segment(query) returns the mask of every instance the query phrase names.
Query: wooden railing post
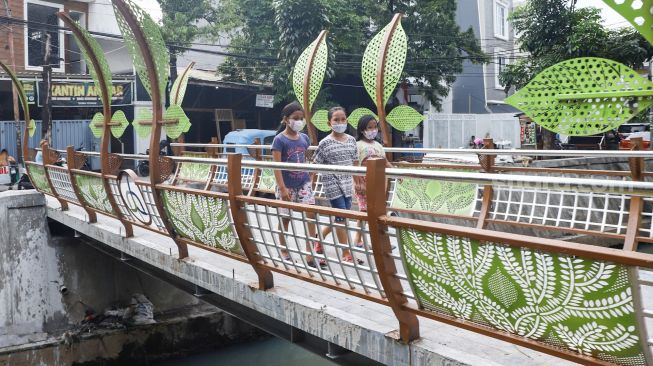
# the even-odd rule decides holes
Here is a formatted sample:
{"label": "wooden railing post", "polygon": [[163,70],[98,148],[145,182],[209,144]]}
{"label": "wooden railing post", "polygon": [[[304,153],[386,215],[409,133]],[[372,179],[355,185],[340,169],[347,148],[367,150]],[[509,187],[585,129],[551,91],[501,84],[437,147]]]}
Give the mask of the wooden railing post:
{"label": "wooden railing post", "polygon": [[368,221],[373,253],[380,281],[390,305],[399,322],[399,336],[401,341],[406,343],[419,338],[419,322],[415,314],[407,312],[404,308],[408,301],[404,293],[400,280],[396,277],[397,271],[395,261],[392,255],[392,248],[386,225],[382,224],[378,219],[386,215],[386,195],[379,191],[379,183],[386,182],[385,165],[385,159],[376,159],[367,160],[367,177],[366,190],[368,194]]}
{"label": "wooden railing post", "polygon": [[265,290],[272,288],[274,285],[273,280],[273,276],[270,270],[264,266],[262,257],[259,254],[256,244],[252,239],[252,233],[246,225],[248,221],[247,213],[243,203],[237,200],[243,193],[241,180],[242,158],[242,154],[228,154],[227,174],[228,178],[228,191],[231,214],[233,219],[237,234],[244,252],[250,263],[258,276],[258,289]]}
{"label": "wooden railing post", "polygon": [[56,152],[49,149],[49,146],[46,142],[42,147],[43,167],[46,180],[49,186],[53,196],[58,200],[60,204],[63,211],[68,210],[68,203],[64,200],[60,198],[50,178],[48,170],[47,165],[53,165],[57,162],[54,156]]}
{"label": "wooden railing post", "polygon": [[[485,185],[483,189],[483,198],[480,212],[477,223],[477,228],[481,229],[485,228],[487,218],[491,208],[493,195],[493,185]],[[479,155],[479,162],[484,172],[488,173],[492,173],[494,167],[496,155]],[[494,149],[495,146],[492,138],[485,138],[483,149]]]}
{"label": "wooden railing post", "polygon": [[78,186],[75,175],[73,174],[72,170],[79,169],[82,164],[78,163],[76,151],[73,146],[69,145],[67,148],[67,168],[72,188],[77,199],[81,206],[87,214],[89,223],[93,223],[97,222],[97,217],[96,212],[89,208],[83,197],[79,191]]}
{"label": "wooden railing post", "polygon": [[[631,196],[626,234],[624,241],[624,250],[631,251],[637,251],[638,243],[637,239],[641,223],[641,216],[644,204],[644,199],[640,196]],[[629,158],[629,164],[631,172],[631,179],[634,181],[639,181],[643,180],[643,172],[645,163],[643,158]],[[632,149],[636,151],[641,150],[643,146],[643,142],[641,137],[631,139]]]}

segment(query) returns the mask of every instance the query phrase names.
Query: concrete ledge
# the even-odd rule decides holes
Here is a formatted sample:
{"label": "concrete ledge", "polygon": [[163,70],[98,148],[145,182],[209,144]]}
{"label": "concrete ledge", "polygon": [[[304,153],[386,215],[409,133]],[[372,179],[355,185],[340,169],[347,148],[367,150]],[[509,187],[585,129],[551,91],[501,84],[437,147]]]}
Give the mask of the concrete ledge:
{"label": "concrete ledge", "polygon": [[431,320],[420,318],[422,338],[409,345],[400,344],[387,335],[397,329],[397,322],[389,307],[373,303],[275,273],[275,288],[268,291],[258,291],[249,285],[256,282],[256,276],[249,265],[196,248],[190,247],[190,258],[181,261],[176,258],[177,250],[171,239],[142,229],[135,229],[135,237],[127,239],[119,235],[118,221],[99,215],[97,224],[87,224],[82,209],[73,205],[69,211],[61,211],[58,202],[48,197],[48,217],[72,228],[85,235],[178,277],[202,287],[249,308],[381,363],[391,365],[560,365],[570,363],[551,356]]}

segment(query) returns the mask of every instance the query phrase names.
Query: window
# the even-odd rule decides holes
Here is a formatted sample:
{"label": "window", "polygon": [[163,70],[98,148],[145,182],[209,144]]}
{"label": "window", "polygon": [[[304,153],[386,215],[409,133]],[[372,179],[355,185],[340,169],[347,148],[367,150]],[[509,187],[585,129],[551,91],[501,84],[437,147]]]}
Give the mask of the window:
{"label": "window", "polygon": [[499,79],[500,73],[504,71],[506,67],[509,62],[510,54],[503,49],[499,48],[494,48],[494,56],[495,70],[494,74],[495,82],[495,88],[498,89],[503,90],[504,88]]}
{"label": "window", "polygon": [[26,69],[41,69],[45,62],[45,45],[47,37],[49,34],[51,49],[48,61],[55,71],[63,71],[63,32],[59,32],[55,27],[60,26],[56,13],[63,10],[63,5],[34,0],[29,0],[25,5],[25,12],[27,22],[25,36],[26,54],[25,52]]}
{"label": "window", "polygon": [[508,8],[506,4],[499,0],[495,0],[494,5],[494,29],[495,37],[503,39],[508,39]]}
{"label": "window", "polygon": [[[66,72],[74,74],[86,74],[86,67],[84,58],[82,56],[81,51],[71,31],[66,31],[66,42],[67,48],[65,53],[66,67]],[[80,12],[70,11],[69,16],[83,28],[86,28],[85,19],[85,14]]]}

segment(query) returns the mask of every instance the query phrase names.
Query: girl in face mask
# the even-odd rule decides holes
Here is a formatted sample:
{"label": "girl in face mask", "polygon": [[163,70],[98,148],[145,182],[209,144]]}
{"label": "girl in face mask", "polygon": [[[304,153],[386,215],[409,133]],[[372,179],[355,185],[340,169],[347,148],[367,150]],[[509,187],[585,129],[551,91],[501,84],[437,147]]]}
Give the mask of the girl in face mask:
{"label": "girl in face mask", "polygon": [[[275,162],[305,163],[305,154],[310,144],[308,136],[301,132],[305,127],[304,112],[302,108],[296,101],[284,107],[282,111],[282,127],[274,139],[272,145],[272,155]],[[308,172],[302,171],[288,171],[274,170],[277,186],[275,194],[277,198],[286,201],[311,205],[315,204],[315,200],[311,185],[311,181]],[[289,209],[279,208],[278,211],[282,218],[281,222],[286,232],[290,221]],[[307,224],[308,231],[311,238],[316,237],[316,228],[314,224]],[[281,249],[282,260],[292,261],[292,258],[286,249]],[[316,267],[315,260],[310,256],[306,256],[306,263],[312,267]],[[285,235],[280,235],[279,239],[282,246],[286,247]],[[310,253],[310,244],[307,242],[306,247]]]}
{"label": "girl in face mask", "polygon": [[[320,142],[315,153],[314,162],[318,164],[325,164],[341,166],[347,166],[358,165],[358,153],[355,139],[346,133],[348,125],[346,113],[343,107],[333,107],[328,112],[328,123],[333,131]],[[358,181],[358,177],[353,177],[348,174],[339,174],[324,174],[322,177],[326,198],[329,199],[332,207],[347,210],[351,209],[351,202],[354,180]],[[347,245],[347,233],[345,228],[336,228],[336,235],[338,242],[343,245]],[[342,257],[343,261],[350,262],[355,261],[350,250],[344,249]],[[326,237],[331,231],[331,226],[326,226],[322,231],[322,238]],[[339,224],[345,224],[345,217],[336,217],[335,222]],[[318,254],[323,252],[323,248],[319,245],[314,249]],[[358,261],[359,265],[363,263],[362,259]]]}
{"label": "girl in face mask", "polygon": [[[379,126],[377,121],[373,115],[364,115],[359,120],[357,130],[357,140],[358,160],[360,165],[366,165],[367,160],[371,158],[385,158],[383,146],[378,142],[377,138],[379,135]],[[357,184],[355,184],[354,191],[360,211],[367,212],[366,177],[359,177]],[[355,242],[358,247],[363,247],[363,243],[361,239],[361,232],[357,231]],[[386,161],[386,167],[393,167],[390,163]]]}

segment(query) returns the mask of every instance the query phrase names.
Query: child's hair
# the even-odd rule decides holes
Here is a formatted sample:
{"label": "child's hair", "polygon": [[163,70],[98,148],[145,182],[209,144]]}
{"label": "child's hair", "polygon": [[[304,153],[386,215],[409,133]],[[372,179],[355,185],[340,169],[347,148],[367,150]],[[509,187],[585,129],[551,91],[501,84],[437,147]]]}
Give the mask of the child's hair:
{"label": "child's hair", "polygon": [[[282,110],[281,114],[282,120],[287,118],[295,112],[300,111],[304,112],[302,107],[298,102],[294,101],[286,105]],[[282,121],[276,132],[276,136],[277,135],[285,130],[286,126]]]}
{"label": "child's hair", "polygon": [[372,121],[376,121],[376,118],[372,115],[367,114],[361,117],[358,122],[357,133],[357,141],[360,141],[364,136],[364,132],[367,128],[368,124]]}
{"label": "child's hair", "polygon": [[328,111],[328,120],[330,121],[335,113],[335,112],[340,111],[341,111],[346,114],[346,109],[340,106],[336,106],[331,108]]}

